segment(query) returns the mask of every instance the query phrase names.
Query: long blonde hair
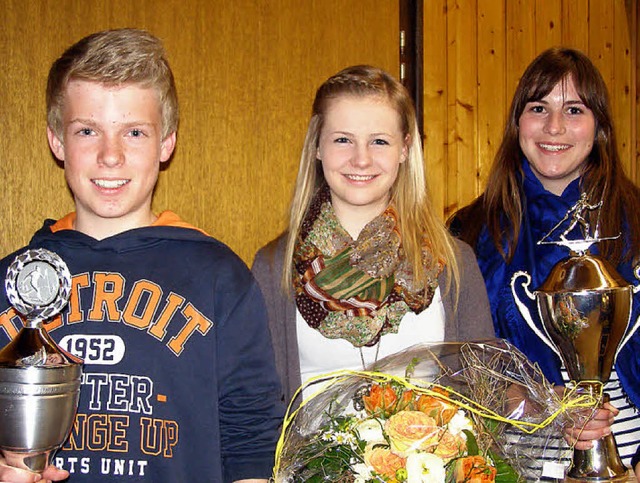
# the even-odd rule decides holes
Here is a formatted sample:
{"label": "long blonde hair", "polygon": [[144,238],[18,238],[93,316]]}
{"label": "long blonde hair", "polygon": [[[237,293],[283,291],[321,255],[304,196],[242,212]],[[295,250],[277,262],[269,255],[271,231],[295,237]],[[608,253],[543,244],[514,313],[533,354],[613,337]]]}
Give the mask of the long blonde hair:
{"label": "long blonde hair", "polygon": [[417,280],[425,282],[425,268],[422,263],[422,248],[426,240],[436,262],[442,262],[447,276],[447,289],[452,283],[457,286],[459,279],[459,268],[457,263],[455,242],[443,223],[433,210],[426,185],[421,141],[412,100],[404,86],[383,70],[368,65],[359,65],[346,68],[326,80],[317,90],[302,153],[293,197],[290,209],[289,225],[282,284],[285,291],[290,292],[293,273],[293,258],[302,223],[315,193],[325,182],[321,164],[317,157],[319,138],[330,101],[342,96],[373,97],[384,100],[399,113],[403,138],[408,139],[408,152],[406,161],[400,165],[397,177],[391,190],[391,201],[397,210],[403,247]]}

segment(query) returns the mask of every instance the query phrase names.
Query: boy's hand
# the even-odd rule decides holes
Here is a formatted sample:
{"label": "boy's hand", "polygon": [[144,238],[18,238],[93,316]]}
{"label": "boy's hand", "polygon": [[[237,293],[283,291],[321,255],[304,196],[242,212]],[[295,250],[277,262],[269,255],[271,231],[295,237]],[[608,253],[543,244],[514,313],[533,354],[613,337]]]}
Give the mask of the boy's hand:
{"label": "boy's hand", "polygon": [[584,421],[579,421],[573,426],[565,428],[564,436],[569,445],[575,444],[575,449],[586,450],[593,447],[592,441],[597,440],[611,433],[611,428],[615,417],[620,411],[607,402],[591,416],[591,412],[584,417],[590,417],[589,421],[583,424]]}
{"label": "boy's hand", "polygon": [[48,483],[58,481],[63,481],[69,477],[69,473],[52,465],[46,468],[44,472],[41,475],[28,471],[8,466],[4,464],[4,460],[0,457],[0,483],[30,483],[35,482]]}

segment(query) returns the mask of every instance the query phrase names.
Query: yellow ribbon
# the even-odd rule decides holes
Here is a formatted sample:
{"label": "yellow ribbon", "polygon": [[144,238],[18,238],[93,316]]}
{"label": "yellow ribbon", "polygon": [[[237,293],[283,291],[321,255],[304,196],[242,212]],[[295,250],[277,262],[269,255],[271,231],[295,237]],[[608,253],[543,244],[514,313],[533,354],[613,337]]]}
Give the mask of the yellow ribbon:
{"label": "yellow ribbon", "polygon": [[[542,422],[536,423],[506,418],[453,390],[449,387],[430,382],[420,381],[413,383],[403,377],[373,371],[339,370],[311,378],[296,391],[289,405],[284,419],[282,431],[276,447],[275,462],[272,481],[276,481],[277,471],[280,467],[282,453],[289,427],[300,410],[310,401],[333,386],[342,382],[353,376],[357,376],[378,383],[394,382],[420,395],[430,395],[446,401],[460,408],[482,417],[488,418],[499,422],[511,424],[527,434],[532,434],[552,423],[558,416],[564,412],[578,408],[594,408],[600,403],[602,394],[602,383],[598,381],[580,381],[580,383],[588,383],[597,388],[594,394],[578,394],[580,384],[570,383],[572,387],[565,392],[556,410]],[[324,379],[327,383],[322,388],[303,400],[298,408],[291,412],[292,407],[299,394],[308,386]],[[455,399],[431,388],[440,389],[451,395],[455,395]]]}

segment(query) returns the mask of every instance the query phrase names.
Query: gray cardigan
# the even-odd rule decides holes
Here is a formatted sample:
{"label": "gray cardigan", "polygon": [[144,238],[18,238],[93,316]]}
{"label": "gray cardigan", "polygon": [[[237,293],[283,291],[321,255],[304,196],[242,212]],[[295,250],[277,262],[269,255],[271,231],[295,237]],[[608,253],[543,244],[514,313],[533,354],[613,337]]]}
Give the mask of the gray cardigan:
{"label": "gray cardigan", "polygon": [[[281,379],[285,401],[289,402],[301,383],[296,327],[296,306],[293,298],[284,293],[281,288],[281,280],[286,237],[282,235],[259,250],[253,262],[252,271],[262,290],[267,307],[269,323],[275,354],[276,366]],[[474,254],[471,248],[463,242],[456,240],[459,248],[460,283],[457,310],[455,306],[455,289],[442,294],[445,314],[445,341],[464,341],[494,339],[495,337],[485,285]],[[441,287],[446,282],[442,274],[438,280]]]}

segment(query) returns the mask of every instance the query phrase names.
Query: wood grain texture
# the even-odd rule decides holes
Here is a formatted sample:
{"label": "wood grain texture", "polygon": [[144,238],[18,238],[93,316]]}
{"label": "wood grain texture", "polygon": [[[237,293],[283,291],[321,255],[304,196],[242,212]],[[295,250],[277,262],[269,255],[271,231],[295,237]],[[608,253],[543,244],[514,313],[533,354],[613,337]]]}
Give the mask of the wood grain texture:
{"label": "wood grain texture", "polygon": [[439,213],[444,213],[447,200],[447,191],[446,180],[449,175],[446,163],[448,158],[447,149],[449,128],[447,110],[447,25],[444,20],[447,14],[447,0],[433,0],[424,3],[423,25],[424,39],[423,55],[424,59],[423,111],[424,125],[424,137],[423,142],[425,158],[425,169],[433,206]]}
{"label": "wood grain texture", "polygon": [[485,184],[493,156],[502,139],[502,127],[505,122],[508,103],[506,84],[506,51],[505,20],[506,12],[502,2],[483,1],[478,3],[478,105],[477,109],[478,117],[478,157],[475,164],[479,174],[479,185],[475,194],[481,191]]}
{"label": "wood grain texture", "polygon": [[[442,206],[444,218],[482,192],[487,174],[500,143],[505,121],[514,91],[525,68],[543,50],[555,45],[564,45],[580,49],[590,56],[601,71],[610,91],[612,110],[617,130],[619,148],[625,169],[637,184],[640,180],[640,170],[637,165],[640,158],[638,91],[638,0],[448,0],[445,9],[439,8],[440,2],[424,2],[432,16],[444,15],[440,28],[436,17],[425,21],[425,86],[425,153],[428,167],[437,162],[435,174],[430,181],[438,206]],[[447,109],[442,108],[442,98],[447,99]],[[475,137],[476,147],[470,148]]]}
{"label": "wood grain texture", "polygon": [[0,0],[0,65],[4,66],[0,79],[0,127],[5,135],[0,138],[0,174],[5,185],[0,214],[0,253],[2,257],[26,243],[45,218],[58,218],[74,208],[61,169],[52,158],[46,142],[44,91],[49,66],[66,47],[90,32],[109,28],[132,27],[148,29],[164,41],[177,82],[181,111],[177,150],[168,167],[161,173],[153,204],[154,212],[170,209],[229,245],[249,264],[256,250],[283,230],[315,89],[330,75],[351,64],[370,63],[398,75],[398,2],[383,0],[233,0],[141,0],[134,2],[119,0],[34,0],[30,1]]}
{"label": "wood grain texture", "polygon": [[[635,112],[633,99],[632,78],[632,53],[630,25],[628,21],[624,2],[613,2],[613,45],[627,45],[627,47],[619,51],[613,51],[612,59],[613,63],[612,78],[609,87],[610,91],[612,115],[616,122],[615,126],[616,138],[620,155],[628,169],[628,174],[632,176],[631,163],[633,156],[633,124],[632,120]],[[626,118],[630,122],[620,122]]]}
{"label": "wood grain texture", "polygon": [[536,4],[535,0],[520,0],[512,1],[506,0],[506,42],[507,60],[506,71],[507,79],[507,87],[510,99],[517,86],[520,76],[537,53],[535,44],[536,32]]}
{"label": "wood grain texture", "polygon": [[630,160],[631,166],[629,170],[633,179],[639,182],[640,178],[640,73],[640,35],[638,31],[640,27],[640,1],[636,0],[629,0],[627,7],[627,15],[630,20],[630,25],[629,29],[632,34],[632,80],[631,84],[633,89],[631,98],[633,102],[631,107],[632,111],[636,111],[632,115],[632,136],[631,145],[634,146]]}
{"label": "wood grain texture", "polygon": [[477,163],[478,159],[477,144],[477,85],[472,80],[477,78],[478,61],[477,52],[477,17],[475,0],[458,0],[449,2],[448,15],[448,31],[450,39],[448,46],[448,114],[450,119],[448,138],[448,167],[456,175],[447,177],[448,195],[448,202],[446,206],[448,212],[458,205],[463,206],[474,199],[479,188]]}
{"label": "wood grain texture", "polygon": [[[320,82],[341,68],[356,63],[372,63],[398,75],[398,3],[390,0],[239,0],[232,2],[204,0],[92,0],[29,1],[0,0],[0,60],[3,70],[0,79],[0,175],[6,186],[0,213],[0,256],[26,243],[45,217],[58,218],[73,208],[60,166],[53,160],[45,138],[44,88],[48,67],[66,46],[92,31],[125,26],[147,28],[164,40],[177,78],[182,113],[177,152],[166,170],[162,171],[154,202],[154,211],[170,208],[231,246],[249,264],[256,249],[277,235],[284,227],[313,95]],[[424,142],[427,175],[434,206],[443,216],[480,194],[500,140],[511,98],[523,70],[542,49],[559,43],[584,50],[600,68],[611,92],[613,113],[625,169],[638,183],[640,154],[638,91],[638,0],[423,0]]]}
{"label": "wood grain texture", "polygon": [[[589,0],[562,0],[562,20],[561,24],[562,36],[562,44],[574,48],[587,52],[589,47]],[[578,21],[564,21],[564,19],[578,19]]]}
{"label": "wood grain texture", "polygon": [[562,2],[556,1],[549,2],[548,0],[536,0],[535,5],[535,21],[536,25],[535,44],[535,48],[536,52],[540,52],[550,47],[556,46],[562,44]]}

